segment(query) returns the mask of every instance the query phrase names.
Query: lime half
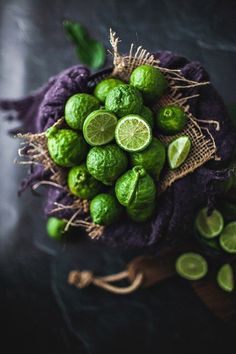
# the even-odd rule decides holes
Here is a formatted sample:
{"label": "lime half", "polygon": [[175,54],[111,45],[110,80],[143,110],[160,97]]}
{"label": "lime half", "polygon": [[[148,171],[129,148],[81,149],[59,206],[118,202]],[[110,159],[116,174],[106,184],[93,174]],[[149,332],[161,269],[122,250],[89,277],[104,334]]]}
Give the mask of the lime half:
{"label": "lime half", "polygon": [[218,210],[214,209],[212,213],[208,216],[207,213],[207,208],[202,208],[199,212],[195,221],[197,230],[201,236],[202,236],[209,239],[213,238],[219,235],[222,231],[224,226],[224,222],[223,218],[221,214]]}
{"label": "lime half", "polygon": [[186,159],[190,151],[191,147],[191,141],[189,137],[187,136],[180,136],[171,142],[168,147],[168,157],[169,165],[171,169],[175,169],[179,167]]}
{"label": "lime half", "polygon": [[219,270],[217,274],[217,282],[220,288],[227,292],[232,292],[234,289],[234,276],[232,266],[229,264],[224,264]]}
{"label": "lime half", "polygon": [[84,137],[88,144],[94,146],[98,146],[106,144],[113,140],[115,133],[115,128],[117,123],[117,119],[115,115],[111,113],[104,110],[97,110],[89,114],[84,123],[83,127],[83,131]]}
{"label": "lime half", "polygon": [[227,252],[232,254],[236,254],[236,222],[231,222],[224,228],[220,236],[220,239],[219,239],[221,247]]}
{"label": "lime half", "polygon": [[190,280],[198,280],[202,278],[206,275],[208,270],[208,266],[206,261],[200,254],[189,252],[190,253],[181,254],[183,255],[179,256],[176,262],[176,270],[179,275],[184,278]]}
{"label": "lime half", "polygon": [[141,116],[131,114],[124,117],[118,121],[115,132],[115,138],[118,145],[123,149],[130,152],[142,151],[151,143],[152,139],[152,132],[150,126]]}

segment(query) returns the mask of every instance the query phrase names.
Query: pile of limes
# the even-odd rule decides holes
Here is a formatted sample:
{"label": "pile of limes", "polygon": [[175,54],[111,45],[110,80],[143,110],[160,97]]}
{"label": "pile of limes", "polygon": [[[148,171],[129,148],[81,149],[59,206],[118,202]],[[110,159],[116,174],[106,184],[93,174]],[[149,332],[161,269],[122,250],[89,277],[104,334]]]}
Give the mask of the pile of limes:
{"label": "pile of limes", "polygon": [[160,70],[150,65],[141,65],[132,71],[128,85],[117,78],[107,78],[96,85],[93,94],[83,93],[74,94],[66,101],[64,116],[67,127],[61,129],[55,126],[48,129],[46,133],[48,141],[48,150],[51,158],[58,165],[68,169],[67,185],[71,193],[80,198],[90,200],[90,213],[92,220],[95,224],[108,225],[118,220],[123,210],[134,222],[145,222],[153,215],[157,193],[156,186],[168,156],[169,169],[176,169],[184,162],[188,155],[191,147],[190,138],[184,135],[174,139],[168,146],[166,155],[166,146],[157,138],[158,134],[174,135],[182,131],[188,121],[185,113],[179,106],[168,106],[164,107],[154,114],[151,108],[158,98],[165,94],[168,88],[167,80]]}

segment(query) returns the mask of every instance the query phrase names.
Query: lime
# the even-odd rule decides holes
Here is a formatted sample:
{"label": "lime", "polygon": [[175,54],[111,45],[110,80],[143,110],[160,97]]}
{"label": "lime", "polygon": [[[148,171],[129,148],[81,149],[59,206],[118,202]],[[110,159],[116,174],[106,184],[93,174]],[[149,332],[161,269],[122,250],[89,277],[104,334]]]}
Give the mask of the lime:
{"label": "lime", "polygon": [[127,168],[128,164],[128,160],[126,155],[118,146],[113,144],[109,144],[101,147],[93,147],[89,152],[87,156],[87,168],[89,172],[92,176],[106,185],[112,185],[115,181]]}
{"label": "lime", "polygon": [[46,132],[48,150],[51,157],[54,162],[58,165],[64,167],[71,167],[80,163],[85,157],[87,153],[88,148],[86,143],[81,133],[76,132],[68,129],[59,129],[55,127],[50,127]]}
{"label": "lime", "polygon": [[153,203],[155,199],[156,193],[156,188],[155,184],[153,180],[146,172],[141,166],[136,166],[129,170],[118,179],[115,186],[115,190],[116,196],[119,202],[124,206],[133,208],[137,209],[144,208]]}
{"label": "lime", "polygon": [[154,67],[150,65],[145,64],[140,66],[133,70],[133,71],[130,77],[130,84],[132,85],[141,91],[145,99],[149,101],[152,100],[157,97],[161,97],[163,95],[167,88],[168,83],[165,77],[159,69]]}
{"label": "lime", "polygon": [[113,195],[103,193],[98,195],[91,201],[90,206],[90,213],[93,223],[101,225],[109,225],[113,223],[118,220],[120,216],[122,211],[122,207],[119,204],[116,199]]}
{"label": "lime", "polygon": [[176,270],[179,275],[184,278],[190,280],[198,280],[202,278],[206,275],[208,270],[208,266],[206,260],[199,254],[190,252],[188,253],[183,254],[177,258],[176,265]]}
{"label": "lime", "polygon": [[157,114],[156,119],[156,123],[161,132],[168,134],[175,134],[183,130],[187,122],[187,117],[185,113],[180,107],[171,105],[170,106],[162,107]]}
{"label": "lime", "polygon": [[84,121],[89,114],[93,111],[99,108],[100,104],[97,98],[91,95],[84,93],[79,93],[70,97],[66,103],[65,108],[65,120],[69,127],[73,129],[80,130],[82,130],[83,125]]}
{"label": "lime", "polygon": [[116,87],[122,84],[124,84],[121,80],[114,78],[108,78],[110,79],[106,79],[97,84],[94,91],[94,95],[103,103],[104,103],[107,96],[110,91],[111,90]]}
{"label": "lime", "polygon": [[231,203],[223,200],[221,200],[219,204],[219,208],[222,214],[225,221],[232,221],[236,220],[236,204]]}
{"label": "lime", "polygon": [[127,84],[123,84],[116,87],[110,91],[109,92],[106,98],[105,103],[105,108],[109,111],[110,111],[114,113],[119,117],[123,117],[129,114],[134,114],[139,113],[142,107],[143,102],[141,94],[136,88],[131,86]]}
{"label": "lime", "polygon": [[154,125],[154,122],[153,113],[149,107],[145,106],[143,106],[139,114],[150,126],[152,129]]}
{"label": "lime", "polygon": [[83,199],[90,199],[92,198],[100,192],[102,188],[102,184],[100,182],[90,175],[85,164],[83,164],[79,166],[75,166],[70,169],[68,174],[67,183],[71,193],[76,196]]}
{"label": "lime", "polygon": [[236,254],[236,222],[232,222],[225,226],[220,236],[220,239],[219,239],[221,247],[223,248],[223,250],[227,252],[232,254]]}
{"label": "lime", "polygon": [[228,292],[232,292],[234,289],[234,276],[232,266],[229,264],[224,264],[219,270],[217,274],[217,282],[220,288],[225,291]]}
{"label": "lime", "polygon": [[83,127],[83,131],[84,137],[88,144],[95,146],[103,145],[109,143],[114,138],[115,132],[115,128],[117,123],[117,119],[115,115],[103,109],[97,110],[89,114],[84,123]]}
{"label": "lime", "polygon": [[171,169],[175,169],[177,168],[185,161],[189,154],[191,147],[191,141],[189,137],[187,136],[180,136],[171,142],[168,147],[168,152],[167,150],[169,165]]}
{"label": "lime", "polygon": [[136,222],[144,222],[150,220],[150,219],[153,215],[155,208],[155,204],[153,203],[151,204],[144,207],[146,208],[141,208],[127,207],[126,210],[128,215],[130,219]]}
{"label": "lime", "polygon": [[158,180],[161,172],[165,163],[166,155],[165,147],[158,139],[154,137],[150,145],[144,150],[140,152],[134,152],[130,154],[131,159],[131,163],[133,166],[137,165],[141,166],[152,176],[156,179]]}
{"label": "lime", "polygon": [[59,240],[63,237],[64,231],[66,225],[66,221],[65,220],[54,217],[49,217],[47,222],[47,226],[46,226],[49,237],[54,239]]}
{"label": "lime", "polygon": [[223,218],[221,214],[218,210],[214,209],[210,215],[208,215],[208,208],[204,208],[199,211],[199,212],[196,218],[195,224],[198,232],[202,236],[209,239],[213,238],[219,235],[222,231],[224,226],[224,222]]}
{"label": "lime", "polygon": [[152,132],[150,126],[143,118],[138,115],[131,114],[124,117],[118,121],[115,132],[115,138],[118,145],[123,149],[130,152],[141,151],[148,147],[152,140]]}

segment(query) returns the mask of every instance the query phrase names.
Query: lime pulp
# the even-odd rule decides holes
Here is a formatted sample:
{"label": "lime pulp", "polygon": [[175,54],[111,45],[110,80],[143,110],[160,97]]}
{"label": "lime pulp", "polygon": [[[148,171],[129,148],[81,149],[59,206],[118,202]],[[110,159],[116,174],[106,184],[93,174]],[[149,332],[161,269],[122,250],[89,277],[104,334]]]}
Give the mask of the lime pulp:
{"label": "lime pulp", "polygon": [[217,282],[220,288],[225,291],[228,292],[232,292],[234,289],[234,276],[232,266],[229,264],[224,264],[219,270],[217,274]]}
{"label": "lime pulp", "polygon": [[180,136],[171,142],[168,147],[168,158],[169,164],[171,169],[175,169],[181,166],[188,156],[191,148],[191,141],[189,137],[187,136]]}
{"label": "lime pulp", "polygon": [[228,252],[226,253],[236,254],[236,222],[232,222],[225,226],[219,238],[220,244],[224,251]]}
{"label": "lime pulp", "polygon": [[214,209],[210,215],[207,214],[207,208],[202,208],[199,212],[195,221],[197,230],[201,236],[202,236],[209,239],[216,237],[222,232],[224,226],[224,222],[223,218],[221,214],[218,210]]}
{"label": "lime pulp", "polygon": [[198,280],[202,278],[206,275],[208,270],[208,266],[206,261],[200,254],[189,252],[190,253],[181,254],[183,255],[179,256],[176,262],[176,270],[179,275],[184,278],[190,280]]}

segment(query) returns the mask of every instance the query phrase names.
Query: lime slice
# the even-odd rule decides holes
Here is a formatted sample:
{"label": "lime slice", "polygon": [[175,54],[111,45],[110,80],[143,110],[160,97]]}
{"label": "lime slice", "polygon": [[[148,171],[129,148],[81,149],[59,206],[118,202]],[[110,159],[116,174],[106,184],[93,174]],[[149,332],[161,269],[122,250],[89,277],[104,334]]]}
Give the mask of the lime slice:
{"label": "lime slice", "polygon": [[224,226],[224,222],[223,218],[221,214],[218,210],[214,209],[212,213],[208,216],[207,213],[207,208],[202,208],[199,212],[195,221],[197,230],[201,236],[202,236],[209,239],[213,238],[219,235],[222,231]]}
{"label": "lime slice", "polygon": [[229,264],[224,264],[219,270],[217,274],[217,282],[220,288],[227,292],[232,292],[234,289],[234,276],[232,266]]}
{"label": "lime slice", "polygon": [[134,152],[143,150],[151,143],[152,139],[152,132],[150,126],[141,116],[131,114],[124,117],[118,121],[115,132],[115,136],[117,144],[123,149],[130,152]]}
{"label": "lime slice", "polygon": [[173,141],[172,141],[168,147],[168,156],[169,164],[171,169],[175,169],[179,167],[186,159],[190,151],[191,147],[191,141],[189,137],[187,136],[181,136],[179,137]]}
{"label": "lime slice", "polygon": [[202,278],[207,274],[208,266],[206,261],[200,254],[189,252],[190,253],[181,254],[183,255],[179,256],[176,262],[176,270],[179,275],[184,278],[190,280],[198,280]]}
{"label": "lime slice", "polygon": [[84,123],[83,127],[83,131],[84,137],[88,144],[94,146],[98,146],[106,144],[113,140],[115,133],[115,128],[117,123],[117,119],[115,115],[111,113],[104,110],[96,110],[88,115]]}
{"label": "lime slice", "polygon": [[220,239],[219,239],[221,247],[227,252],[232,254],[236,254],[236,222],[231,222],[224,228],[220,236]]}

